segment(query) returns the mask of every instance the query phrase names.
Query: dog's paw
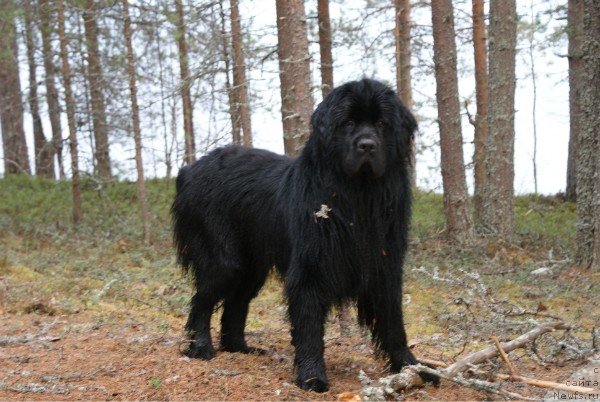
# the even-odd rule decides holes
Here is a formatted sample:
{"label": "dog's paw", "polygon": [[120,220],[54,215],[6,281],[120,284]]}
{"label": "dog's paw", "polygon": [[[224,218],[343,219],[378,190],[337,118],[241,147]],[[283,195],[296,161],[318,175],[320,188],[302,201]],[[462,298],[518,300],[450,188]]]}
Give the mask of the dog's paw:
{"label": "dog's paw", "polygon": [[438,387],[440,383],[440,377],[434,374],[419,372],[419,376],[423,379],[423,381],[427,383],[431,383],[435,386]]}
{"label": "dog's paw", "polygon": [[198,345],[192,341],[187,350],[184,351],[183,354],[190,358],[205,360],[210,360],[215,357],[215,351],[212,345]]}
{"label": "dog's paw", "polygon": [[329,385],[326,378],[321,378],[314,376],[306,378],[300,375],[299,375],[296,381],[297,386],[304,390],[317,392],[321,393],[325,392],[329,390]]}
{"label": "dog's paw", "polygon": [[[390,370],[393,374],[399,372],[406,366],[420,364],[433,368],[433,366],[418,361],[408,349],[404,351],[397,354],[392,355],[393,358],[391,363]],[[432,383],[435,387],[439,386],[440,380],[439,376],[432,374],[422,372],[418,372],[419,376],[427,383]]]}
{"label": "dog's paw", "polygon": [[267,350],[261,348],[251,347],[244,345],[222,345],[221,350],[232,353],[239,353],[255,355],[267,355]]}

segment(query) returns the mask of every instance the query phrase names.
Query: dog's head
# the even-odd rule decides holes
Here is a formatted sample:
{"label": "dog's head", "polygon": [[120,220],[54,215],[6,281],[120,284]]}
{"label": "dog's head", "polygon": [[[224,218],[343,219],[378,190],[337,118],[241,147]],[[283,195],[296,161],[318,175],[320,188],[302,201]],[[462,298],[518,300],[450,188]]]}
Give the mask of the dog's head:
{"label": "dog's head", "polygon": [[312,148],[322,155],[319,156],[335,164],[349,177],[362,176],[377,178],[381,176],[392,167],[406,166],[410,157],[411,140],[416,128],[416,122],[413,116],[400,101],[394,91],[380,82],[369,79],[347,83],[333,90],[317,108],[311,119],[312,131],[307,147]]}

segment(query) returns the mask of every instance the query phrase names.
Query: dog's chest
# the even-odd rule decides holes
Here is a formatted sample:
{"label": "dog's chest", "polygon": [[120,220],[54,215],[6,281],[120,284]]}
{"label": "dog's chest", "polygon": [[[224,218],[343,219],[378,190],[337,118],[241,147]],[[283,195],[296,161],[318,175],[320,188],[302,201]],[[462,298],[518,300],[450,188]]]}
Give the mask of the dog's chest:
{"label": "dog's chest", "polygon": [[313,213],[313,223],[319,227],[320,238],[319,243],[324,247],[323,252],[337,259],[331,263],[343,265],[347,269],[356,266],[362,267],[362,271],[366,267],[377,263],[377,261],[388,256],[385,247],[385,238],[391,224],[390,219],[380,215],[368,213],[370,211],[338,206],[335,202],[328,204],[322,204]]}

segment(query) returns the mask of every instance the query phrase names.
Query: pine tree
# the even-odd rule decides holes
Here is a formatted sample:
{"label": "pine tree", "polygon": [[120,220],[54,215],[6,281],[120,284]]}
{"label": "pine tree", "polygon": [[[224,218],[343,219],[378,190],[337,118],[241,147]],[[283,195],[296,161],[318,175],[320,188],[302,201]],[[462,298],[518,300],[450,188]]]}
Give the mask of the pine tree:
{"label": "pine tree", "polygon": [[52,179],[55,177],[53,156],[54,152],[54,147],[45,137],[39,109],[37,67],[35,56],[36,48],[34,23],[35,15],[34,5],[32,4],[32,0],[24,0],[24,7],[25,33],[25,41],[27,49],[27,56],[29,71],[29,105],[33,124],[32,128],[34,140],[35,164],[35,175]]}
{"label": "pine tree", "polygon": [[490,0],[489,50],[489,84],[488,137],[486,151],[486,177],[482,194],[483,204],[483,225],[485,230],[504,238],[510,238],[514,233],[514,144],[515,137],[514,122],[514,101],[516,81],[515,74],[516,30],[516,0]]}
{"label": "pine tree", "polygon": [[473,41],[474,53],[476,96],[477,113],[474,123],[475,128],[474,141],[474,194],[473,198],[474,208],[474,224],[479,231],[483,225],[483,192],[486,175],[486,151],[488,132],[488,102],[489,98],[488,91],[487,38],[485,25],[484,4],[484,0],[472,0]]}
{"label": "pine tree", "polygon": [[332,90],[334,86],[333,71],[332,42],[331,24],[329,14],[329,0],[318,0],[318,13],[320,60],[321,84],[322,95],[324,99]]}
{"label": "pine tree", "polygon": [[48,107],[49,117],[52,133],[52,143],[57,161],[60,179],[64,179],[65,175],[63,163],[63,141],[62,134],[61,113],[58,96],[58,91],[55,80],[55,72],[56,68],[53,59],[53,51],[51,43],[51,38],[54,28],[52,23],[55,19],[53,17],[50,3],[46,0],[39,0],[40,16],[40,27],[42,39],[42,50],[45,75],[46,96]]}
{"label": "pine tree", "polygon": [[308,44],[306,18],[303,0],[276,0],[278,40],[278,52],[280,75],[282,107],[282,117],[284,136],[284,147],[286,155],[296,155],[308,138],[310,119],[313,109],[313,101],[310,89],[311,82],[310,77],[310,58]]}
{"label": "pine tree", "polygon": [[596,271],[600,271],[600,142],[598,129],[600,125],[600,64],[600,3],[594,0],[584,0],[584,15],[582,35],[582,49],[583,61],[581,78],[585,84],[581,90],[581,98],[580,133],[577,156],[577,203],[576,262],[581,265],[591,267]]}
{"label": "pine tree", "polygon": [[87,79],[89,83],[89,87],[91,102],[91,108],[95,147],[95,158],[98,178],[103,182],[108,182],[112,180],[108,133],[105,102],[103,91],[104,83],[99,47],[98,28],[97,20],[98,14],[97,3],[93,0],[86,0],[83,10],[83,17],[87,49]]}
{"label": "pine tree", "polygon": [[150,244],[150,219],[147,200],[146,190],[143,167],[141,130],[137,92],[137,82],[135,61],[132,38],[131,20],[128,0],[123,0],[124,35],[126,44],[127,54],[127,69],[129,81],[133,135],[135,144],[135,155],[137,178],[137,194],[140,205],[143,236],[143,240],[145,244]]}
{"label": "pine tree", "polygon": [[3,0],[0,5],[0,121],[2,134],[5,174],[22,173],[31,174],[30,166],[23,124],[23,111],[22,94],[19,77],[18,49],[16,29],[14,21],[16,8],[13,1]]}
{"label": "pine tree", "polygon": [[583,0],[568,0],[568,25],[567,29],[569,42],[568,49],[569,73],[569,115],[570,129],[567,170],[566,198],[571,201],[576,201],[577,173],[576,163],[577,161],[577,152],[580,133],[581,107],[581,93],[584,83],[582,77],[582,66],[583,62],[582,58],[581,39],[583,26],[584,12]]}
{"label": "pine tree", "polygon": [[468,242],[471,238],[471,226],[463,154],[461,124],[460,107],[458,89],[457,62],[452,0],[437,0],[431,4],[434,46],[434,58],[436,81],[436,96],[438,108],[438,121],[440,132],[441,154],[441,165],[444,194],[444,209],[446,217],[446,233],[450,240],[460,243]]}
{"label": "pine tree", "polygon": [[181,0],[175,0],[176,13],[177,17],[177,41],[179,53],[180,75],[181,77],[180,92],[182,99],[184,123],[184,141],[185,145],[184,154],[184,162],[190,164],[196,160],[196,151],[193,121],[193,109],[190,90],[191,84],[191,79],[189,71],[189,63],[186,38],[186,30],[183,5]]}
{"label": "pine tree", "polygon": [[61,71],[63,78],[65,93],[65,101],[69,134],[69,149],[71,158],[72,182],[72,216],[74,224],[78,225],[83,217],[79,164],[79,156],[75,117],[75,103],[72,92],[71,75],[71,71],[68,56],[67,36],[65,30],[65,13],[63,0],[56,0],[57,8],[58,33],[60,44]]}

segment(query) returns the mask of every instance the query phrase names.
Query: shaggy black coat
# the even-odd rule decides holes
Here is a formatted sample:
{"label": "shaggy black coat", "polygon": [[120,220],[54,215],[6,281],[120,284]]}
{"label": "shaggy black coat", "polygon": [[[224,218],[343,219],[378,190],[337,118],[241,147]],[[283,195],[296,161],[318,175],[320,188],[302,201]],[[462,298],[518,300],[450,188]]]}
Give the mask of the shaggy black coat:
{"label": "shaggy black coat", "polygon": [[296,356],[297,386],[321,392],[328,389],[323,353],[324,322],[331,306],[347,300],[356,300],[360,323],[370,328],[378,350],[388,357],[393,372],[417,361],[407,346],[402,313],[402,267],[407,247],[407,236],[411,212],[411,191],[407,168],[410,158],[411,139],[416,128],[415,119],[390,88],[377,81],[365,79],[338,86],[318,107],[311,118],[312,133],[300,155],[293,159],[262,150],[231,146],[217,149],[190,166],[183,168],[177,178],[177,192],[173,205],[174,235],[180,264],[193,274],[196,289],[186,327],[192,340],[187,355],[210,360],[215,354],[210,335],[210,318],[216,306],[222,302],[221,349],[233,352],[258,353],[258,349],[248,347],[244,338],[244,330],[249,304],[263,285],[270,269],[275,266],[284,279]]}

